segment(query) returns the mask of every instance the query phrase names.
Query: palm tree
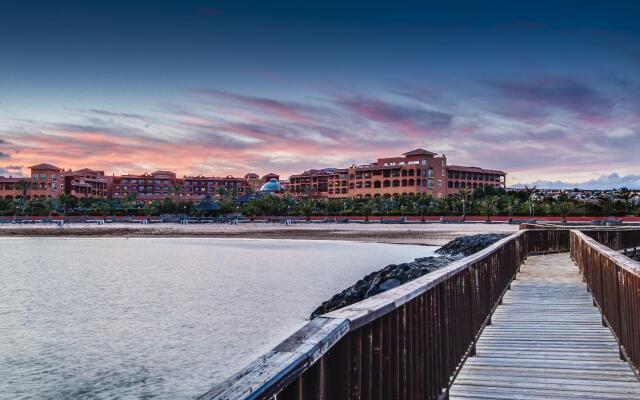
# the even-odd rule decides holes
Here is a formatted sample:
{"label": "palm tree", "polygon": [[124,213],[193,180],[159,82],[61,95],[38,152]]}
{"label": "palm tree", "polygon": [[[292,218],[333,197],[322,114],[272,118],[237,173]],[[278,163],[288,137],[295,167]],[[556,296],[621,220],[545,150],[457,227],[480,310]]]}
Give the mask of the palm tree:
{"label": "palm tree", "polygon": [[527,195],[528,199],[529,209],[530,216],[534,216],[535,210],[534,199],[533,197],[537,190],[536,185],[531,188],[525,185],[524,190]]}
{"label": "palm tree", "polygon": [[417,201],[417,205],[420,210],[421,218],[421,222],[425,222],[425,215],[426,211],[430,209],[432,206],[433,198],[431,194],[427,194],[429,195],[420,195]]}
{"label": "palm tree", "polygon": [[132,192],[127,194],[126,198],[123,203],[123,207],[125,210],[125,215],[128,215],[128,212],[136,202],[137,198],[137,194],[136,192]]}
{"label": "palm tree", "polygon": [[26,200],[28,192],[30,191],[33,185],[32,181],[28,179],[23,179],[16,183],[16,188],[21,191],[22,195],[21,201],[22,203],[22,211],[24,214],[26,207]]}
{"label": "palm tree", "polygon": [[480,207],[483,214],[487,216],[486,222],[491,222],[491,218],[490,220],[491,215],[495,214],[497,207],[499,198],[495,195],[487,198],[482,202]]}
{"label": "palm tree", "polygon": [[362,204],[362,205],[360,209],[361,213],[363,214],[365,218],[365,222],[369,222],[369,217],[371,214],[373,210],[373,201],[369,200]]}
{"label": "palm tree", "polygon": [[568,201],[564,201],[556,204],[555,203],[555,208],[558,213],[561,216],[563,224],[567,222],[567,216],[571,213],[572,213],[575,207],[574,203]]}
{"label": "palm tree", "polygon": [[630,201],[632,194],[632,193],[628,188],[624,187],[619,190],[619,195],[623,200],[625,204],[625,215],[629,215],[630,205]]}
{"label": "palm tree", "polygon": [[63,208],[63,215],[66,216],[66,211],[68,207],[72,200],[72,196],[70,194],[66,193],[63,192],[58,195],[58,199]]}
{"label": "palm tree", "polygon": [[315,210],[315,206],[314,202],[308,199],[306,199],[299,202],[298,207],[301,213],[306,217],[307,221],[310,221],[312,215]]}
{"label": "palm tree", "polygon": [[467,188],[462,188],[459,190],[459,194],[460,200],[462,204],[462,216],[463,220],[464,220],[466,212],[466,204],[468,199],[471,195],[471,190]]}

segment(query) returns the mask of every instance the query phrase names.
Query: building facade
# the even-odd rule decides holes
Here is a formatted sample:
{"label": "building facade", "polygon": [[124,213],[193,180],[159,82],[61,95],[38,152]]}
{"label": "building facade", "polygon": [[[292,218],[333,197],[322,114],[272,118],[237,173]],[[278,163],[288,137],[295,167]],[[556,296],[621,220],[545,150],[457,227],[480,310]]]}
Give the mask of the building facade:
{"label": "building facade", "polygon": [[329,168],[320,170],[309,170],[297,175],[292,175],[289,179],[286,189],[292,196],[297,197],[305,196],[327,198],[334,198],[347,197],[348,187],[348,169],[343,169]]}
{"label": "building facade", "polygon": [[31,186],[28,191],[27,196],[31,198],[56,198],[59,194],[64,192],[64,177],[62,169],[50,164],[43,163],[28,167],[31,171]]}
{"label": "building facade", "polygon": [[23,191],[20,186],[19,182],[25,181],[29,181],[29,178],[15,178],[11,176],[8,177],[0,176],[0,199],[4,199],[13,200],[19,198],[23,196]]}
{"label": "building facade", "polygon": [[150,174],[146,173],[142,174],[129,174],[118,176],[112,176],[108,181],[108,197],[115,199],[124,199],[133,197],[137,200],[146,200],[150,201],[157,200],[162,200],[169,197],[174,196],[179,188],[175,172],[159,170]]}
{"label": "building facade", "polygon": [[79,198],[106,198],[108,195],[108,181],[103,171],[98,171],[86,168],[75,171],[71,171],[71,170],[64,172],[64,192],[72,196]]}
{"label": "building facade", "polygon": [[455,165],[449,166],[445,155],[441,155],[422,149],[417,149],[405,153],[400,157],[380,158],[374,163],[363,165],[354,165],[345,169],[330,168],[319,170],[310,170],[290,176],[288,189],[292,196],[297,197],[304,196],[330,198],[369,198],[383,196],[406,195],[411,194],[416,195],[425,194],[437,198],[458,196],[461,188],[475,189],[487,186],[506,188],[506,173],[501,171]]}
{"label": "building facade", "polygon": [[450,194],[456,194],[462,189],[475,190],[479,188],[488,187],[501,188],[506,189],[506,173],[502,171],[455,165],[447,166],[447,192]]}

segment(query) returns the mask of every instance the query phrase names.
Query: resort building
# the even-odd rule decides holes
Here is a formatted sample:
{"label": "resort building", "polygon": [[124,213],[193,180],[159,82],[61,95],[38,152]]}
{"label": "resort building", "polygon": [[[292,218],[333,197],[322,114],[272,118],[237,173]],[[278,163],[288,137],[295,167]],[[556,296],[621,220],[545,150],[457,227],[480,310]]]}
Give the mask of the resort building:
{"label": "resort building", "polygon": [[196,176],[185,176],[183,179],[183,185],[181,195],[188,197],[196,196],[199,199],[204,198],[207,193],[212,196],[220,195],[226,191],[234,192],[237,195],[243,195],[248,186],[246,178],[237,178],[232,176],[222,177],[208,177],[201,175]]}
{"label": "resort building", "polygon": [[108,181],[103,171],[98,171],[85,168],[75,171],[71,171],[71,170],[64,172],[64,192],[78,198],[106,198],[108,194]]}
{"label": "resort building", "polygon": [[138,200],[162,200],[175,195],[179,188],[175,173],[171,171],[164,171],[160,170],[150,174],[146,173],[140,175],[130,174],[118,176],[113,176],[109,179],[108,190],[108,197],[116,199],[124,199],[130,197],[134,197]]}
{"label": "resort building", "polygon": [[290,193],[294,196],[305,196],[335,198],[368,198],[386,195],[395,195],[429,193],[436,197],[446,196],[446,156],[441,156],[423,149],[417,149],[406,153],[402,157],[382,158],[373,163],[364,165],[356,165],[343,169],[330,168],[321,170],[312,170],[290,177],[289,187]]}
{"label": "resort building", "polygon": [[455,194],[459,193],[460,189],[468,189],[472,191],[479,188],[488,187],[502,188],[506,190],[506,173],[498,170],[492,170],[475,167],[470,167],[455,165],[447,166],[447,190],[448,194]]}
{"label": "resort building", "polygon": [[[398,157],[380,158],[373,163],[340,168],[311,169],[299,174],[291,175],[288,180],[280,180],[279,174],[271,173],[260,176],[254,173],[248,173],[242,177],[227,176],[221,177],[200,175],[177,178],[174,171],[160,170],[152,173],[105,176],[103,171],[84,169],[65,172],[52,164],[38,164],[31,167],[31,178],[0,177],[0,197],[13,199],[23,196],[25,191],[27,197],[55,198],[61,193],[67,193],[77,197],[90,197],[119,199],[134,198],[139,201],[161,201],[168,198],[187,201],[200,201],[208,196],[215,198],[230,192],[237,198],[250,199],[252,193],[289,193],[292,197],[330,198],[369,198],[383,196],[428,194],[436,198],[459,196],[461,191],[489,187],[506,189],[506,173],[502,171],[457,165],[448,165],[446,156],[420,148],[405,153]],[[27,181],[27,185],[20,185],[21,181]]]}
{"label": "resort building", "polygon": [[31,171],[31,184],[26,197],[34,198],[38,197],[43,198],[56,198],[59,194],[64,192],[64,179],[62,169],[50,164],[43,163],[28,167]]}
{"label": "resort building", "polygon": [[4,199],[13,200],[19,198],[23,196],[23,190],[20,186],[19,182],[26,181],[30,180],[27,178],[17,178],[10,176],[8,177],[0,176],[0,199]]}
{"label": "resort building", "polygon": [[310,170],[290,176],[288,191],[295,197],[336,198],[368,198],[388,195],[429,194],[435,198],[459,195],[461,188],[475,189],[487,186],[506,188],[506,172],[454,165],[448,166],[446,157],[420,148],[404,153],[401,157],[381,158],[374,163],[363,165],[354,165],[345,169],[329,168],[318,170]]}
{"label": "resort building", "polygon": [[434,197],[443,197],[446,193],[446,157],[423,149],[417,149],[403,154],[403,157],[382,158],[371,164],[349,167],[349,196],[359,198],[377,197],[383,195],[430,194]]}
{"label": "resort building", "polygon": [[328,198],[348,197],[348,169],[327,168],[320,170],[309,170],[297,175],[290,176],[288,184],[287,190],[292,196],[297,197],[304,196]]}
{"label": "resort building", "polygon": [[[239,197],[248,191],[258,191],[266,181],[265,177],[261,178],[255,173],[248,173],[242,178],[230,176],[222,177],[200,175],[177,178],[175,172],[161,170],[150,174],[113,176],[108,185],[108,197],[116,199],[123,199],[135,195],[136,200],[147,201],[159,201],[169,198],[185,201],[200,201],[208,195],[214,197],[220,196],[227,191],[232,192]],[[278,176],[273,173],[268,176]]]}

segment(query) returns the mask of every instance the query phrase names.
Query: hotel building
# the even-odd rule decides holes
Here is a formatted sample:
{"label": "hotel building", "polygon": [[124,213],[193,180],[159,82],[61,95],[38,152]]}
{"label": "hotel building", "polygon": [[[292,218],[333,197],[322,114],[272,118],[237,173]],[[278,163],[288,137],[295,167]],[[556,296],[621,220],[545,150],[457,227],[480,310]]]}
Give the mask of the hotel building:
{"label": "hotel building", "polygon": [[293,197],[298,197],[306,195],[317,198],[334,198],[347,197],[348,189],[348,169],[327,168],[320,170],[310,170],[298,175],[294,175],[290,176],[287,190]]}
{"label": "hotel building", "polygon": [[488,187],[492,186],[496,188],[506,188],[506,173],[502,171],[455,165],[447,166],[447,187],[448,193],[458,193],[460,189],[469,189],[472,191],[478,188]]}
{"label": "hotel building", "polygon": [[5,199],[12,200],[23,196],[22,190],[19,187],[19,182],[29,179],[27,178],[15,178],[11,176],[8,177],[0,176],[0,199]]}
{"label": "hotel building", "polygon": [[436,198],[458,195],[461,188],[475,189],[483,186],[506,187],[506,173],[494,170],[487,170],[475,167],[448,166],[446,156],[439,156],[435,153],[422,149],[417,149],[403,154],[402,157],[380,158],[376,162],[365,165],[354,165],[345,169],[330,168],[319,170],[310,170],[290,177],[289,190],[293,197],[306,196],[332,198],[368,198],[388,195],[429,194]]}
{"label": "hotel building", "polygon": [[160,170],[150,174],[146,173],[142,174],[129,174],[118,176],[112,176],[108,181],[108,197],[115,199],[124,199],[133,194],[138,200],[162,200],[172,196],[176,189],[179,183],[174,172]]}
{"label": "hotel building", "polygon": [[106,198],[108,194],[107,185],[108,187],[108,181],[103,171],[98,171],[86,168],[75,171],[70,171],[64,172],[64,192],[78,198]]}

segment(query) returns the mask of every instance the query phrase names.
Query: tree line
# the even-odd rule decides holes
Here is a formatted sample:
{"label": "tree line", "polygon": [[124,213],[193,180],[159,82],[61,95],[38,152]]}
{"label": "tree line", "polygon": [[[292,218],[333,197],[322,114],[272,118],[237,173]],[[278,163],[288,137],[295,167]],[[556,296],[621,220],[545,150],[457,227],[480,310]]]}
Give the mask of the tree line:
{"label": "tree line", "polygon": [[486,187],[475,190],[461,189],[455,196],[438,198],[428,195],[383,196],[371,198],[317,199],[310,195],[295,199],[288,195],[279,196],[267,195],[259,196],[239,204],[237,191],[221,189],[216,193],[215,201],[221,208],[214,213],[201,211],[198,205],[173,195],[161,201],[144,201],[132,194],[123,199],[78,198],[64,193],[53,199],[32,198],[0,199],[0,215],[9,216],[60,216],[83,215],[107,216],[114,215],[139,215],[156,216],[168,214],[193,216],[241,214],[251,219],[263,216],[300,216],[308,218],[315,216],[362,216],[366,218],[386,216],[452,216],[483,215],[489,218],[495,215],[519,217],[554,216],[609,216],[640,215],[640,206],[631,204],[631,191],[621,189],[616,199],[603,193],[596,201],[583,201],[573,200],[566,196],[540,198],[539,193],[535,188],[508,192],[501,188]]}

